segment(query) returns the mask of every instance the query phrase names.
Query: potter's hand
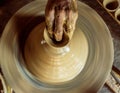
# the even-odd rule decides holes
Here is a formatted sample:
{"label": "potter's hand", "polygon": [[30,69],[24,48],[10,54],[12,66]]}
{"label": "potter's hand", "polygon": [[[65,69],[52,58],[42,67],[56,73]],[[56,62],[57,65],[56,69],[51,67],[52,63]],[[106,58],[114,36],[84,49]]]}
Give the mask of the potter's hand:
{"label": "potter's hand", "polygon": [[70,37],[72,37],[72,35],[75,29],[75,26],[78,15],[77,8],[76,0],[48,0],[48,1],[45,12],[46,22],[46,28],[51,38],[56,40],[57,41],[61,41],[63,37],[63,34],[67,34]]}

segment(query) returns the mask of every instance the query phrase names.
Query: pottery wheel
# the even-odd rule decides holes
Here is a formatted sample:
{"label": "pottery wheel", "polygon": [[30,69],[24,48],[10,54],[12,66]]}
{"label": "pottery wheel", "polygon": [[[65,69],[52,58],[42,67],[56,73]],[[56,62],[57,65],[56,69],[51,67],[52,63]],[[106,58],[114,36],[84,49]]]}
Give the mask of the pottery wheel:
{"label": "pottery wheel", "polygon": [[113,45],[111,36],[109,31],[107,27],[103,21],[97,13],[92,9],[88,6],[78,1],[78,10],[79,14],[77,22],[76,29],[72,38],[66,45],[58,47],[53,45],[46,35],[45,30],[45,23],[44,12],[47,0],[42,0],[38,1],[34,1],[25,6],[15,13],[13,17],[9,21],[5,28],[5,29],[1,38],[0,49],[0,59],[3,72],[6,80],[10,86],[14,89],[16,93],[95,93],[101,88],[110,72],[113,62]]}

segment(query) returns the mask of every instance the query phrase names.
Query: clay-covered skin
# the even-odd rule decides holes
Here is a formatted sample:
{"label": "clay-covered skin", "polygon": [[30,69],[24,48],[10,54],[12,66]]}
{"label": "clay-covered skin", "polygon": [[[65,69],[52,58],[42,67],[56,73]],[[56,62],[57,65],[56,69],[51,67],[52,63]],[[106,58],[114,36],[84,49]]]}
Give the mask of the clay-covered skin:
{"label": "clay-covered skin", "polygon": [[76,21],[78,17],[77,6],[76,0],[48,0],[47,5],[45,10],[46,22],[46,28],[51,38],[56,40],[57,41],[61,41],[63,37],[64,34],[66,34],[71,38],[72,35],[75,29],[75,27]]}

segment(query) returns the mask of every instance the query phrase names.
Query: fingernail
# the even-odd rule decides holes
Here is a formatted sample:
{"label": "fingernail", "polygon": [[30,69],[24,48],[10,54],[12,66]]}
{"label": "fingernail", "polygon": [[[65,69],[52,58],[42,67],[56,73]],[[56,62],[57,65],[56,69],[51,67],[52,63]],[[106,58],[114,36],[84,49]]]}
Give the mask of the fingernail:
{"label": "fingernail", "polygon": [[53,36],[55,36],[55,40],[57,41],[61,41],[62,39],[62,34],[61,33],[57,33]]}

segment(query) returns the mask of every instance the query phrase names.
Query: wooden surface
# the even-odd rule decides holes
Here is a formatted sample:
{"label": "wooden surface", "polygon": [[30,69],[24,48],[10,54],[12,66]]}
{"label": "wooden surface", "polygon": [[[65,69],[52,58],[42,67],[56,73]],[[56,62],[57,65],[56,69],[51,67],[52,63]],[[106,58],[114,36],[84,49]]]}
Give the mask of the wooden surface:
{"label": "wooden surface", "polygon": [[[103,19],[106,23],[110,30],[113,38],[115,53],[114,66],[118,68],[120,71],[120,25],[117,23],[116,22],[106,11],[97,1],[98,0],[80,0],[83,2],[87,4],[94,9],[95,9],[95,10]],[[32,1],[34,0],[0,0],[0,35],[1,35],[4,29],[6,24],[13,14],[19,9],[23,6]],[[106,86],[106,85],[98,92],[101,93],[113,93],[111,92],[110,92]]]}

